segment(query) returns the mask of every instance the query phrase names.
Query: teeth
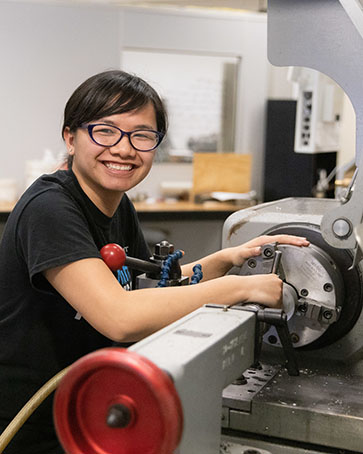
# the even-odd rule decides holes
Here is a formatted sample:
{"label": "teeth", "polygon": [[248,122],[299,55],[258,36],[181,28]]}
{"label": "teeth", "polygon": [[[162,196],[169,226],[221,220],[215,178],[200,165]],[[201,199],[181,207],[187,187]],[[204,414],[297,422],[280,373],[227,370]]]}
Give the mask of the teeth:
{"label": "teeth", "polygon": [[130,165],[120,165],[113,163],[105,163],[106,167],[110,169],[119,170],[125,170],[123,171],[131,170],[132,166]]}

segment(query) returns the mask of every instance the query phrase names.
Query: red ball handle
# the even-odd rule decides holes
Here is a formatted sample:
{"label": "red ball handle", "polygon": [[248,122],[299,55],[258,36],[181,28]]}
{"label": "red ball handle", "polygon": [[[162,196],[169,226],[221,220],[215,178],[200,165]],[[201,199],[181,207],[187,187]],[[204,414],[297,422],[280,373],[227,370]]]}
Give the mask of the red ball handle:
{"label": "red ball handle", "polygon": [[120,269],[124,266],[126,259],[126,254],[123,248],[119,245],[115,243],[110,243],[102,247],[100,251],[102,257],[104,261],[107,265],[112,271],[116,271]]}

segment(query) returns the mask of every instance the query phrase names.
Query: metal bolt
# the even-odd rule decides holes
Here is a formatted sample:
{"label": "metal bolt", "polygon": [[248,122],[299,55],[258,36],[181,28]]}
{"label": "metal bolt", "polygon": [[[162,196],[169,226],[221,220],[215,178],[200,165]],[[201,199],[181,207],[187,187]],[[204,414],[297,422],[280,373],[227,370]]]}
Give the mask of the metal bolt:
{"label": "metal bolt", "polygon": [[303,288],[302,290],[301,288],[300,294],[301,292],[301,296],[305,297],[308,296],[309,292],[307,289]]}
{"label": "metal bolt", "polygon": [[247,265],[251,268],[256,268],[256,266],[257,264],[255,259],[249,259],[247,263]]}
{"label": "metal bolt", "polygon": [[174,245],[165,240],[163,240],[155,245],[155,255],[159,257],[164,257],[166,258],[169,254],[174,252]]}
{"label": "metal bolt", "polygon": [[352,227],[350,221],[344,218],[340,218],[335,220],[332,227],[334,235],[339,238],[346,238],[350,236],[352,232]]}
{"label": "metal bolt", "polygon": [[106,422],[109,427],[114,428],[123,428],[127,427],[131,420],[131,412],[129,408],[124,405],[120,404],[116,404],[111,406],[108,410],[106,418]]}
{"label": "metal bolt", "polygon": [[273,250],[270,248],[265,248],[263,252],[264,256],[268,258],[272,257],[273,254]]}
{"label": "metal bolt", "polygon": [[290,337],[292,342],[293,344],[294,342],[294,344],[299,342],[300,338],[299,337],[296,333],[291,333]]}
{"label": "metal bolt", "polygon": [[331,311],[327,310],[323,312],[323,317],[328,320],[330,320],[332,318],[333,314]]}
{"label": "metal bolt", "polygon": [[272,344],[276,344],[277,342],[277,337],[273,335],[270,335],[268,338],[268,342]]}
{"label": "metal bolt", "polygon": [[324,287],[324,291],[329,292],[331,292],[333,289],[333,285],[330,283],[325,283],[323,289]]}
{"label": "metal bolt", "polygon": [[307,304],[305,303],[301,304],[298,307],[298,311],[300,311],[302,313],[306,313],[308,308]]}

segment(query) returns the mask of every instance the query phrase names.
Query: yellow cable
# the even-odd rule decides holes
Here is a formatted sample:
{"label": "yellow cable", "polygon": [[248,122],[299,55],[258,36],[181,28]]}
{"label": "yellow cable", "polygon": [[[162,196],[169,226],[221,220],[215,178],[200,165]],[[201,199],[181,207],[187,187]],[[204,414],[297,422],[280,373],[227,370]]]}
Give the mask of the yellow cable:
{"label": "yellow cable", "polygon": [[53,377],[40,388],[31,398],[24,406],[9,424],[4,431],[0,436],[0,454],[2,454],[4,450],[22,426],[25,422],[31,415],[39,406],[57,387],[59,383],[63,377],[68,371],[70,366],[69,366],[62,370]]}

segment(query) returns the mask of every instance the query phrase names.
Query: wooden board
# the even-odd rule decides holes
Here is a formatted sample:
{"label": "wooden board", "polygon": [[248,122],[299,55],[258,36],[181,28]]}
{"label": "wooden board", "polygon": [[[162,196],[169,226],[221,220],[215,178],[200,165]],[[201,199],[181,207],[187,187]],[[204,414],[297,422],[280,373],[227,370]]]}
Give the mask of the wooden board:
{"label": "wooden board", "polygon": [[193,168],[193,195],[208,193],[215,191],[245,193],[250,191],[251,173],[251,155],[231,153],[194,153]]}

